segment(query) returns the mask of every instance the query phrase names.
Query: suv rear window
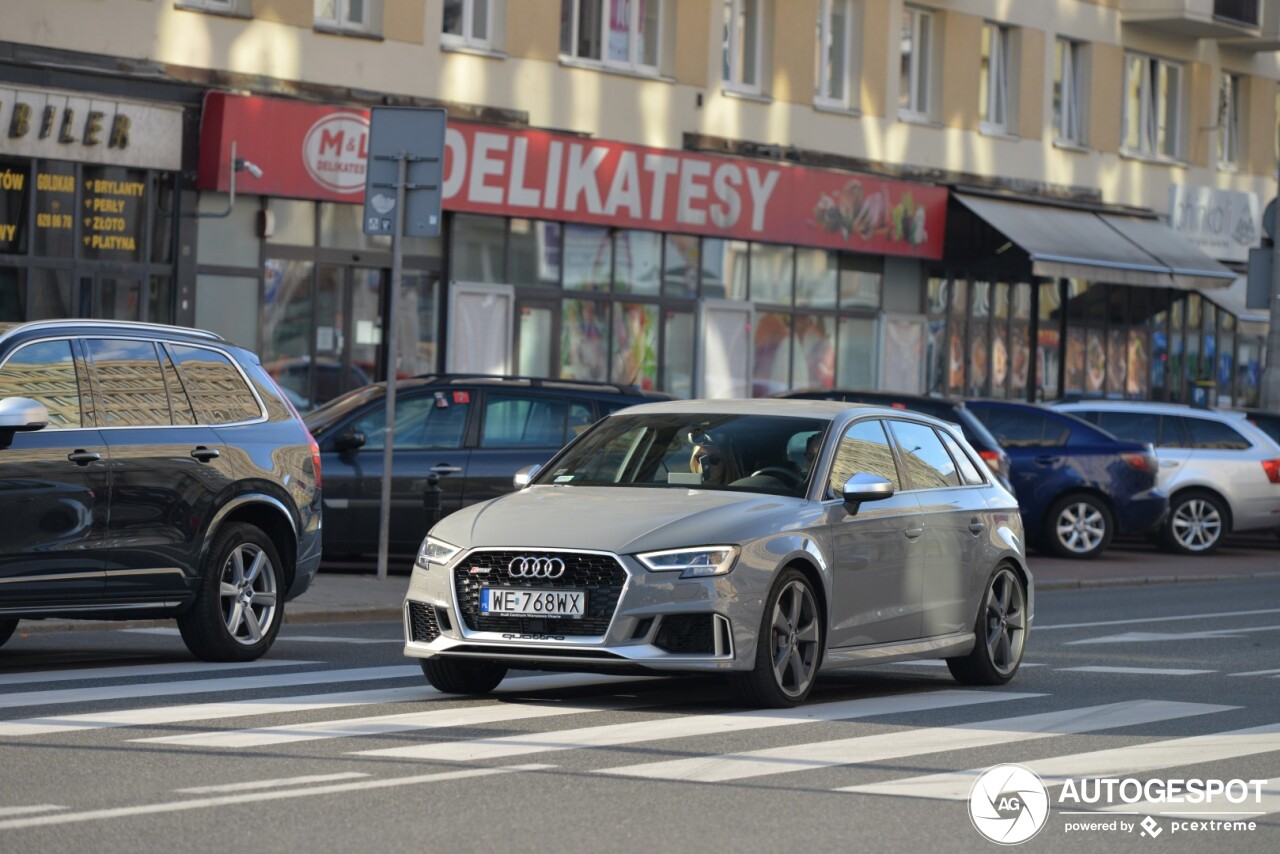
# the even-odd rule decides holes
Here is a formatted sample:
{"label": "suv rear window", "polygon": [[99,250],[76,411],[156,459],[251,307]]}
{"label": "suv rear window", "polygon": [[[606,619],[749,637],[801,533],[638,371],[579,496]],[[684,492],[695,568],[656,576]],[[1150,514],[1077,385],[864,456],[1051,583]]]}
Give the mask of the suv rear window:
{"label": "suv rear window", "polygon": [[226,424],[256,419],[263,416],[257,399],[239,371],[227,356],[215,350],[181,345],[170,345],[171,351],[178,362],[184,385],[195,409],[197,419],[204,424]]}
{"label": "suv rear window", "polygon": [[109,427],[130,426],[171,426],[172,420],[168,391],[154,343],[150,341],[123,339],[89,339],[85,341],[97,383],[97,410],[101,426]]}
{"label": "suv rear window", "polygon": [[[1192,417],[1185,417],[1176,419],[1183,422],[1190,437],[1190,446],[1199,449],[1232,450],[1245,450],[1252,447],[1251,443],[1229,425],[1211,419]],[[1176,420],[1170,416],[1166,416],[1166,421]]]}

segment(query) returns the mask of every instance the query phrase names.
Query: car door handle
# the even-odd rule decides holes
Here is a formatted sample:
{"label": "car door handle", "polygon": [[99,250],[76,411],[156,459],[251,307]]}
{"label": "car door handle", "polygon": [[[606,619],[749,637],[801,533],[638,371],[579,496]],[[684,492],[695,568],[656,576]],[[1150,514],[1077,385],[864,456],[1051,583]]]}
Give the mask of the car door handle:
{"label": "car door handle", "polygon": [[202,446],[198,446],[189,453],[191,457],[201,462],[207,462],[212,459],[220,457],[220,451],[216,449],[212,449]]}
{"label": "car door handle", "polygon": [[100,460],[101,456],[100,453],[87,451],[83,449],[78,449],[66,456],[68,460],[82,466],[86,466],[90,463]]}
{"label": "car door handle", "polygon": [[1181,462],[1174,460],[1164,460],[1160,462],[1160,468],[1174,468],[1179,466]]}
{"label": "car door handle", "polygon": [[458,473],[462,471],[462,468],[458,466],[454,466],[444,463],[440,463],[427,470],[433,473],[441,475]]}
{"label": "car door handle", "polygon": [[908,539],[913,541],[919,538],[923,534],[925,529],[922,527],[912,527],[904,530],[904,534]]}
{"label": "car door handle", "polygon": [[968,528],[972,534],[976,536],[981,534],[985,530],[986,526],[983,522],[977,519],[974,519],[969,523]]}

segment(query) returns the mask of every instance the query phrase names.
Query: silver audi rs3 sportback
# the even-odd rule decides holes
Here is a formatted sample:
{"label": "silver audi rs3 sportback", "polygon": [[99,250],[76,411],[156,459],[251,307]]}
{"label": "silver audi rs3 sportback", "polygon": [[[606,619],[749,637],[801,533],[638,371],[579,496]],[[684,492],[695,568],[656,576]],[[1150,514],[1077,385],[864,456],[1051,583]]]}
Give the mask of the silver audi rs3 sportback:
{"label": "silver audi rs3 sportback", "polygon": [[994,478],[954,425],[919,414],[882,407],[823,401],[772,400],[676,401],[633,406],[601,420],[542,467],[516,478],[527,483],[520,491],[462,509],[439,522],[421,544],[405,602],[406,655],[418,658],[431,685],[449,693],[482,694],[497,686],[510,667],[628,673],[724,673],[752,705],[783,707],[803,703],[821,670],[908,659],[943,658],[957,680],[969,684],[1003,685],[1018,671],[1033,618],[1033,592],[1016,500]]}

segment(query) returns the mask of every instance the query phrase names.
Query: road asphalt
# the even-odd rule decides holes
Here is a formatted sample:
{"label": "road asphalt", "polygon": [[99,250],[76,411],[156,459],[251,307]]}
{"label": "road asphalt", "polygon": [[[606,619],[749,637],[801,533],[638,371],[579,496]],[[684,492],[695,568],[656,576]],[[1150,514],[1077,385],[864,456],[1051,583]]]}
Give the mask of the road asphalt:
{"label": "road asphalt", "polygon": [[[1028,559],[1037,592],[1061,589],[1280,578],[1280,541],[1272,536],[1258,537],[1238,537],[1227,541],[1216,553],[1204,557],[1171,555],[1143,541],[1114,543],[1102,557],[1089,561],[1062,559],[1032,551]],[[392,558],[390,576],[379,580],[372,562],[324,565],[309,590],[285,606],[285,623],[347,622],[400,619],[412,558]],[[133,621],[126,624],[83,620],[22,621],[18,632],[97,630],[125,625],[132,627],[171,625],[170,621]]]}

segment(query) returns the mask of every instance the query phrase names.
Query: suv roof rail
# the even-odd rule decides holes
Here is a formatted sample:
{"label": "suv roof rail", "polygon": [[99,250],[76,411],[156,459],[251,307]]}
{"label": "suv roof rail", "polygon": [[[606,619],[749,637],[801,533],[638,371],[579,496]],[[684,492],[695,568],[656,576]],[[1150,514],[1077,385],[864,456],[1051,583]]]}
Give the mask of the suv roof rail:
{"label": "suv roof rail", "polygon": [[429,373],[416,375],[414,379],[419,379],[429,382],[454,383],[467,382],[491,382],[508,381],[524,383],[532,387],[549,387],[578,386],[584,389],[608,390],[643,396],[649,393],[634,386],[602,381],[511,375],[468,373]]}
{"label": "suv roof rail", "polygon": [[184,335],[219,341],[226,341],[223,337],[215,333],[205,330],[168,324],[161,324],[138,321],[122,321],[73,318],[32,321],[19,324],[8,330],[9,335],[25,330],[47,328],[56,328],[68,326],[119,328],[138,328],[154,331],[162,330]]}

